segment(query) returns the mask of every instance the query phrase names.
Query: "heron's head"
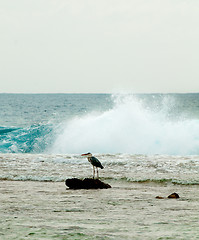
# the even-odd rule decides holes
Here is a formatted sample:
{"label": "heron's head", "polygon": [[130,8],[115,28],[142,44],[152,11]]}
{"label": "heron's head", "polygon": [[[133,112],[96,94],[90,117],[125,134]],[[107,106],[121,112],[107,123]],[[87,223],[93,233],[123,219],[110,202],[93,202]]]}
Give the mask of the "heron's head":
{"label": "heron's head", "polygon": [[89,151],[88,153],[82,154],[81,155],[81,156],[85,156],[89,158],[90,157],[92,157],[92,155]]}

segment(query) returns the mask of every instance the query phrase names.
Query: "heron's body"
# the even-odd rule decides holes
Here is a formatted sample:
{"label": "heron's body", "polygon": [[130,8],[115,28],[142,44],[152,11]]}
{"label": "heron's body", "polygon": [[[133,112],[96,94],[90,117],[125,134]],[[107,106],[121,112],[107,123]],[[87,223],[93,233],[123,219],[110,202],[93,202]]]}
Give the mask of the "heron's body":
{"label": "heron's body", "polygon": [[92,156],[93,157],[88,157],[88,160],[93,166],[98,167],[102,169],[104,168],[101,163],[96,157]]}
{"label": "heron's body", "polygon": [[99,178],[98,168],[104,169],[102,168],[104,168],[101,163],[96,157],[92,156],[92,154],[90,153],[86,153],[88,154],[82,154],[82,156],[87,156],[88,160],[93,166],[93,179],[95,176],[95,166],[97,170],[97,178]]}

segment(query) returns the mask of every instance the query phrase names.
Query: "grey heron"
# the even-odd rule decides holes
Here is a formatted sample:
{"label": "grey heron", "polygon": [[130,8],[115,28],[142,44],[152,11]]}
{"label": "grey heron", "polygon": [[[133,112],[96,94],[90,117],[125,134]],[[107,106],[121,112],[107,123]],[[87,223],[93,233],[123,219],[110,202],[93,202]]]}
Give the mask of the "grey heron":
{"label": "grey heron", "polygon": [[89,162],[93,165],[93,179],[95,176],[95,166],[97,170],[97,178],[99,178],[98,168],[104,169],[102,168],[104,168],[101,163],[96,157],[92,156],[92,155],[89,151],[89,153],[82,154],[81,156],[85,156],[87,157]]}

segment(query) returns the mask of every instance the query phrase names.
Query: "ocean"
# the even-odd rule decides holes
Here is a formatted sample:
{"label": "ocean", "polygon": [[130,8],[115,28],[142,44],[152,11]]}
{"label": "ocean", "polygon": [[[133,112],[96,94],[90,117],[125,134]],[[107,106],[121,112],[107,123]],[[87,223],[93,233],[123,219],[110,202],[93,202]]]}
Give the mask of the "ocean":
{"label": "ocean", "polygon": [[[199,239],[199,234],[197,230],[199,219],[197,215],[199,196],[198,190],[199,178],[199,94],[193,94],[0,94],[0,159],[1,209],[0,213],[1,217],[0,238],[5,239],[129,239]],[[64,183],[65,179],[76,177],[81,178],[92,177],[92,167],[86,158],[80,155],[87,152],[92,152],[101,162],[104,167],[100,172],[100,179],[110,184],[113,188],[104,190],[68,190]],[[172,191],[178,191],[181,199],[175,200],[157,200],[155,195],[169,195]]]}

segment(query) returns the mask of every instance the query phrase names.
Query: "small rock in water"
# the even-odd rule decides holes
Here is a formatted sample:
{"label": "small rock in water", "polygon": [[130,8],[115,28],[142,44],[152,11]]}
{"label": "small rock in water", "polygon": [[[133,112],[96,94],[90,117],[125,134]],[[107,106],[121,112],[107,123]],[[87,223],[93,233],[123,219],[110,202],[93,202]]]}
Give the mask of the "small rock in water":
{"label": "small rock in water", "polygon": [[158,199],[164,199],[164,197],[158,196],[155,197]]}
{"label": "small rock in water", "polygon": [[[175,199],[180,198],[178,194],[177,193],[173,193],[169,195],[168,198],[174,198]],[[164,197],[158,196],[156,196],[156,199],[164,199]]]}
{"label": "small rock in water", "polygon": [[111,188],[111,186],[110,185],[103,182],[98,179],[85,178],[84,180],[79,179],[75,178],[71,178],[73,179],[66,179],[65,183],[67,187],[69,187],[71,189],[104,189]]}
{"label": "small rock in water", "polygon": [[169,195],[168,198],[176,198],[174,199],[180,198],[178,194],[177,193],[173,193]]}

